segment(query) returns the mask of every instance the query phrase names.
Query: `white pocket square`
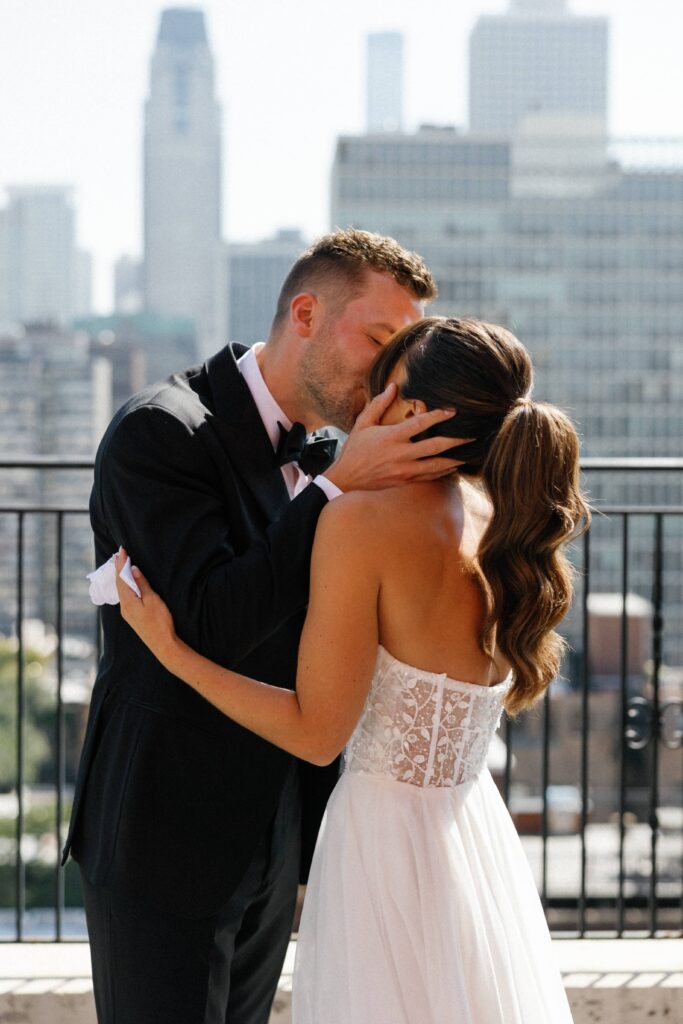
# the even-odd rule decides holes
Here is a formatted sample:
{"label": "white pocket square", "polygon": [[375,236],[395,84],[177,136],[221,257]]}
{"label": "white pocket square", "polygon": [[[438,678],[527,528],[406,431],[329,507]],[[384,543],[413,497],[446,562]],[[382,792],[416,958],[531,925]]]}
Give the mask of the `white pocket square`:
{"label": "white pocket square", "polygon": [[[115,554],[110,559],[94,571],[88,574],[86,578],[90,581],[89,594],[92,603],[99,606],[106,604],[115,605],[119,603],[119,599],[116,584]],[[131,561],[128,557],[119,577],[136,593],[137,597],[142,597],[131,571]]]}

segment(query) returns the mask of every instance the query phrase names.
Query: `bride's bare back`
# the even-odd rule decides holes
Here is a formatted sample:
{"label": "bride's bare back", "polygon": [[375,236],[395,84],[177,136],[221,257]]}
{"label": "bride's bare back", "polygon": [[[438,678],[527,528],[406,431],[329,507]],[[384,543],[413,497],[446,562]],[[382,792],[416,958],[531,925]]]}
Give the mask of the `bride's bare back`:
{"label": "bride's bare back", "polygon": [[484,495],[471,483],[457,479],[447,482],[422,483],[364,496],[364,501],[373,506],[384,526],[377,538],[381,580],[378,605],[379,642],[399,660],[435,672],[444,672],[452,678],[484,685],[498,682],[508,673],[509,665],[499,656],[494,666],[482,651],[479,640],[483,621],[484,605],[481,587],[471,566],[491,514],[490,506]]}

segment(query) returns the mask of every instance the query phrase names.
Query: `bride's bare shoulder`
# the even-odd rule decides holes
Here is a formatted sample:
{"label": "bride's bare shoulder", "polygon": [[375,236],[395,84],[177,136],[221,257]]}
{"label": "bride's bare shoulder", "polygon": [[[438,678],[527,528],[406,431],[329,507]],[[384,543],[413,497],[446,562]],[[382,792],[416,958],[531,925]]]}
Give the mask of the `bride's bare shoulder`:
{"label": "bride's bare shoulder", "polygon": [[360,491],[344,494],[328,504],[321,515],[320,524],[326,531],[332,528],[335,533],[347,531],[356,541],[365,538],[377,545],[390,540],[407,527],[414,526],[415,519],[424,515],[429,503],[431,484],[420,483],[374,491]]}
{"label": "bride's bare shoulder", "polygon": [[329,502],[322,511],[319,522],[319,526],[329,527],[333,525],[338,528],[353,528],[354,532],[367,530],[385,514],[388,507],[386,492],[354,491],[342,495]]}
{"label": "bride's bare shoulder", "polygon": [[378,492],[350,492],[334,499],[324,507],[318,521],[313,550],[313,562],[314,578],[317,570],[334,573],[340,567],[346,575],[356,575],[363,578],[372,576],[382,561],[386,542],[388,505]]}

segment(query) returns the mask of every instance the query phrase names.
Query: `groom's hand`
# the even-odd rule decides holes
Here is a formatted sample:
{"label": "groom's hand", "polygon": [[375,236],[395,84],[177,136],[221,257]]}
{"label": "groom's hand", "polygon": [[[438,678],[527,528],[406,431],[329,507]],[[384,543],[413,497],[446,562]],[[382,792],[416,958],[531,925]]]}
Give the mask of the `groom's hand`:
{"label": "groom's hand", "polygon": [[444,422],[456,414],[454,410],[432,410],[415,416],[398,424],[385,426],[379,425],[382,417],[393,401],[396,393],[396,385],[392,383],[384,392],[374,398],[359,415],[338,460],[323,474],[342,491],[382,489],[418,481],[435,479],[453,471],[460,463],[453,459],[440,457],[443,452],[471,439],[455,439],[451,437],[434,437],[415,442],[411,439],[438,423]]}

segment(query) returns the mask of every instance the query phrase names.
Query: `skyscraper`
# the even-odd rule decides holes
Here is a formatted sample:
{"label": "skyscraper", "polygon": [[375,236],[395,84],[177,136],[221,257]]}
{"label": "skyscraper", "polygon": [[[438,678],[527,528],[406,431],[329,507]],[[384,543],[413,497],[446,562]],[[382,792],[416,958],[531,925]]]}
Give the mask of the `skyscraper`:
{"label": "skyscraper", "polygon": [[220,260],[221,206],[221,111],[214,95],[214,68],[202,10],[172,7],[163,11],[151,66],[150,89],[145,111],[144,165],[144,292],[146,311],[168,317],[193,317],[200,351],[207,352],[215,343],[215,316]]}
{"label": "skyscraper", "polygon": [[608,23],[605,17],[574,16],[568,9],[567,0],[511,0],[509,12],[501,15],[483,15],[478,19],[470,39],[469,100],[469,126],[471,131],[482,134],[509,136],[516,131],[525,115],[532,113],[577,114],[607,119],[607,71]]}
{"label": "skyscraper", "polygon": [[[680,337],[683,303],[683,155],[649,142],[631,143],[622,163],[618,147],[611,150],[600,167],[593,147],[579,148],[589,166],[573,166],[571,188],[565,188],[565,170],[555,168],[553,150],[548,168],[526,162],[518,167],[519,147],[511,140],[457,134],[455,130],[426,128],[414,134],[340,137],[333,169],[332,222],[392,235],[424,256],[437,278],[440,296],[430,311],[447,315],[470,315],[510,326],[530,349],[536,368],[537,395],[571,410],[584,436],[584,455],[601,457],[636,456],[649,458],[679,456],[683,434],[683,357]],[[617,505],[680,505],[683,484],[674,473],[591,478],[592,498]],[[666,656],[670,664],[683,665],[683,593],[680,570],[680,525],[672,524],[664,590],[667,618]],[[651,526],[644,522],[632,527],[631,588],[647,599],[652,593]],[[595,553],[591,578],[596,592],[619,592],[617,534]]]}
{"label": "skyscraper", "polygon": [[367,125],[367,132],[397,131],[402,128],[403,110],[403,35],[397,32],[370,33],[367,38],[367,71],[366,75]]}
{"label": "skyscraper", "polygon": [[4,283],[2,290],[0,319],[12,322],[52,322],[66,326],[76,313],[89,289],[87,256],[76,249],[75,218],[72,188],[57,186],[24,186],[8,188],[8,204],[4,212],[0,241],[3,251],[0,262],[4,267]]}
{"label": "skyscraper", "polygon": [[275,312],[279,293],[290,268],[306,247],[306,241],[297,229],[281,229],[273,237],[253,243],[230,243],[226,248],[229,286],[227,300],[229,330],[228,335],[230,341],[237,341],[250,345],[258,341],[265,341],[268,336]]}

